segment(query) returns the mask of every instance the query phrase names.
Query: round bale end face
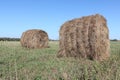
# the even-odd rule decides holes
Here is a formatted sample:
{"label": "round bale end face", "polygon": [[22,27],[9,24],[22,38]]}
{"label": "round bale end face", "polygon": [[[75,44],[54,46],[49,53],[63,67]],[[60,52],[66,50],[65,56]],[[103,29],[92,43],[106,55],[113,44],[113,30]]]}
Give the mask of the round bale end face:
{"label": "round bale end face", "polygon": [[22,46],[28,48],[34,49],[35,48],[47,48],[48,47],[48,43],[49,39],[48,41],[48,36],[46,32],[42,30],[38,30],[34,29],[32,30],[28,30],[24,32],[23,33],[21,37],[21,40],[20,41]]}
{"label": "round bale end face", "polygon": [[107,26],[106,21],[104,17],[98,14],[95,15],[89,16],[88,16],[72,20],[67,22],[62,25],[59,34],[60,32],[60,39],[59,46],[60,48],[57,55],[59,57],[75,57],[88,58],[92,60],[97,60],[101,61],[105,59],[110,56],[109,52],[110,46],[109,35],[109,31]]}

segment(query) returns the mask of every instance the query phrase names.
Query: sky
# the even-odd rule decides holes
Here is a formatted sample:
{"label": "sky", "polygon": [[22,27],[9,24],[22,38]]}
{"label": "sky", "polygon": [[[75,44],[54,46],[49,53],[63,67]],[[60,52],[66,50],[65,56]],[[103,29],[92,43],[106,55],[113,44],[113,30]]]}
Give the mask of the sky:
{"label": "sky", "polygon": [[16,38],[20,38],[23,32],[30,29],[39,29],[43,30],[47,32],[50,39],[59,39],[59,30],[62,25],[63,24],[67,21],[76,18],[80,18],[83,16],[87,16],[97,14],[103,15],[107,20],[107,25],[109,29],[109,33],[110,39],[120,39],[120,0],[0,0],[0,37],[7,37]]}

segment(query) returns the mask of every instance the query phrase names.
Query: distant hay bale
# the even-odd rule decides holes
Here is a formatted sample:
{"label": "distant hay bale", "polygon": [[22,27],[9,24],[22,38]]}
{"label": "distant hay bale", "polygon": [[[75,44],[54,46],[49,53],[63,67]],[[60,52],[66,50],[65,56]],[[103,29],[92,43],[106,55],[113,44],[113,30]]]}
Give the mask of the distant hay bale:
{"label": "distant hay bale", "polygon": [[25,32],[24,31],[21,37],[21,40],[20,41],[22,46],[28,48],[34,49],[35,48],[47,48],[48,47],[48,43],[49,39],[48,41],[48,36],[46,32],[42,30],[32,29],[34,30],[29,30]]}
{"label": "distant hay bale", "polygon": [[109,51],[110,47],[109,38],[109,31],[106,23],[106,19],[102,16],[98,14],[94,15],[93,15],[80,18],[71,20],[65,23],[61,26],[60,33],[59,32],[60,36],[59,48],[60,48],[57,55],[59,57],[77,57],[88,58],[92,60],[100,60],[100,61],[105,59],[110,56]]}

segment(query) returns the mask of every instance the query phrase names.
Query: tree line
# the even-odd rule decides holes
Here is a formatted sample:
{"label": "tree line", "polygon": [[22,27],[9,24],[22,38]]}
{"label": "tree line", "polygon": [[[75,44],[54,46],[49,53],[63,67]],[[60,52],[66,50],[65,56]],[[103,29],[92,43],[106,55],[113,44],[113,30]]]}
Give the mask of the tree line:
{"label": "tree line", "polygon": [[4,37],[0,37],[0,41],[20,41],[20,38],[12,38]]}
{"label": "tree line", "polygon": [[[20,41],[20,38],[14,38],[4,37],[0,37],[0,41]],[[49,39],[49,41],[57,41],[59,40]],[[112,39],[109,41],[119,41],[116,39]]]}
{"label": "tree line", "polygon": [[[14,38],[4,37],[0,37],[0,41],[20,41],[20,38]],[[57,41],[59,40],[49,39],[49,41]]]}

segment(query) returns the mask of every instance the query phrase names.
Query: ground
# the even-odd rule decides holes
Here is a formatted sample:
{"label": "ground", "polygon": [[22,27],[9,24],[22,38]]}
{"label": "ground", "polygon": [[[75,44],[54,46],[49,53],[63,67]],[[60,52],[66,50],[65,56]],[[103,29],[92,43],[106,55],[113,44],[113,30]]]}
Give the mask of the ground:
{"label": "ground", "polygon": [[19,41],[0,41],[0,80],[119,80],[120,78],[120,42],[111,42],[111,49],[110,53],[111,55],[109,59],[105,61],[101,62],[88,60],[83,59],[67,58],[57,58],[56,55],[59,48],[58,43],[59,42],[54,41],[50,41],[49,44],[50,48],[42,49],[30,49],[22,48]]}

